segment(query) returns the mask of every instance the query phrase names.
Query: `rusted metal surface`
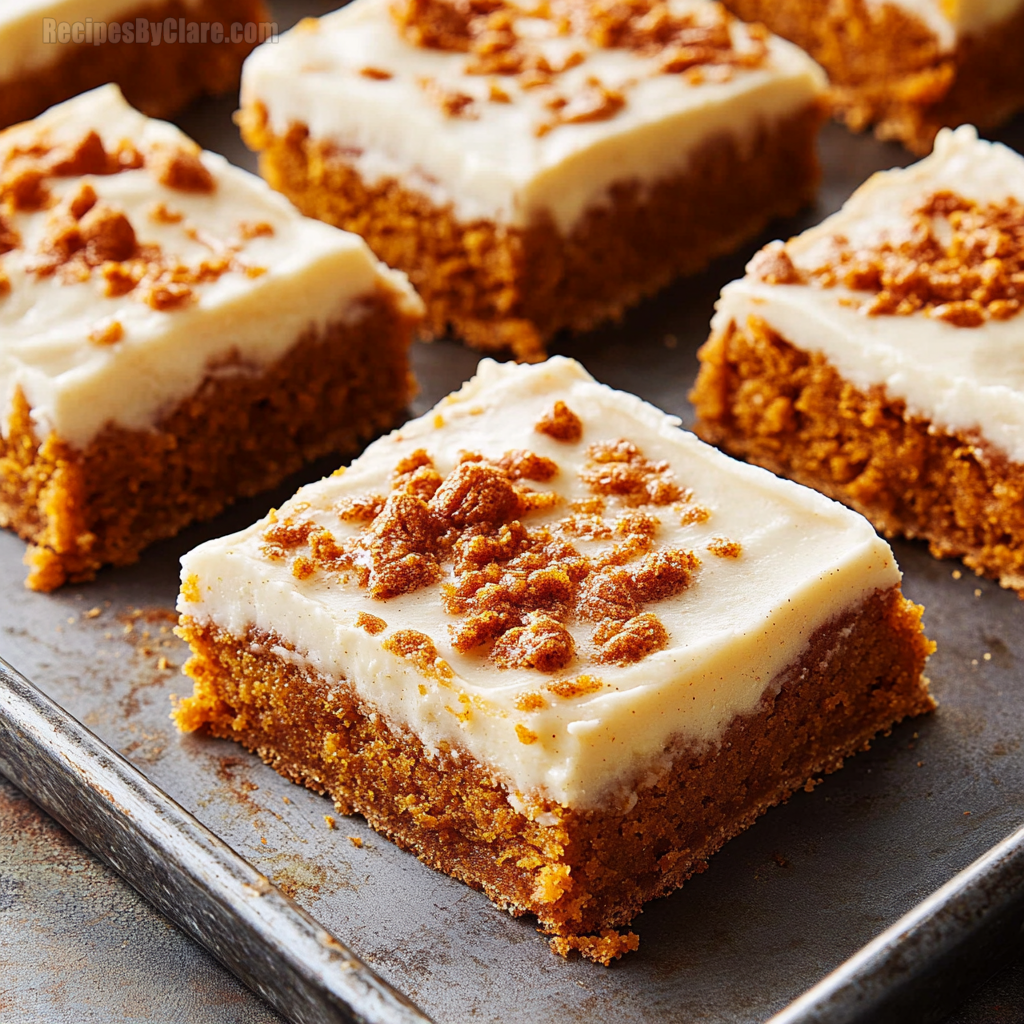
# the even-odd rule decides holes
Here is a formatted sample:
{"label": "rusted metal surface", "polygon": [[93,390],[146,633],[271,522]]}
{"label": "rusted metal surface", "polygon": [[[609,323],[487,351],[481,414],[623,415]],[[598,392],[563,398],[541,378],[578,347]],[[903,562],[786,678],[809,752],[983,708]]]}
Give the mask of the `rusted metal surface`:
{"label": "rusted metal surface", "polygon": [[[642,948],[609,969],[554,958],[530,922],[499,914],[483,896],[426,868],[351,818],[327,828],[330,801],[288,783],[229,742],[178,736],[168,718],[170,696],[191,686],[178,672],[186,652],[169,631],[180,554],[203,540],[247,525],[302,483],[335,467],[323,462],[280,488],[149,550],[139,564],[49,596],[22,592],[21,542],[0,534],[0,653],[220,836],[439,1022],[567,1020],[763,1022],[1023,823],[1024,607],[1013,595],[929,556],[920,544],[896,543],[908,595],[926,606],[925,626],[940,646],[929,671],[941,708],[929,718],[900,726],[810,793],[800,793],[729,844],[682,892],[652,904],[636,924]],[[265,1021],[276,1018],[257,1000],[5,786],[0,804],[0,1021],[11,998],[43,1020],[62,1020],[76,1007],[98,1007],[75,1020]],[[754,245],[632,312],[622,325],[558,343],[555,350],[579,358],[599,379],[641,396],[690,421],[686,395],[719,287],[740,273]],[[901,150],[831,127],[824,133],[825,185],[817,208],[771,232],[786,235],[822,219],[874,170],[910,160]],[[414,356],[422,390],[413,410],[420,413],[471,374],[478,357],[455,344],[418,345]],[[1024,1018],[1024,984],[1019,966],[962,1012],[956,1024],[996,1021]],[[197,105],[181,123],[204,144],[252,167],[227,119],[231,102]],[[277,4],[283,24],[303,10],[321,14],[329,3]],[[994,136],[1024,151],[1024,119]]]}

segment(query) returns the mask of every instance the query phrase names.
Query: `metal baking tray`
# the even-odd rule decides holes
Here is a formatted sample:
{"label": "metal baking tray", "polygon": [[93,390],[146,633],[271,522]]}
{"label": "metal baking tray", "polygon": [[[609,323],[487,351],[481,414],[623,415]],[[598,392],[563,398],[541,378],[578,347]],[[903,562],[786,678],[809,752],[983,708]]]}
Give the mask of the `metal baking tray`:
{"label": "metal baking tray", "polygon": [[[177,734],[168,717],[171,694],[191,691],[179,670],[187,651],[171,633],[180,554],[208,538],[241,528],[335,464],[322,461],[279,488],[149,549],[135,567],[103,571],[95,581],[43,596],[22,590],[21,541],[0,534],[0,654],[15,670],[0,669],[0,769],[292,1021],[440,1021],[756,1022],[777,1014],[779,1024],[932,1019],[1019,933],[1024,911],[1024,769],[1024,608],[1015,596],[912,543],[894,543],[907,595],[926,606],[926,631],[939,645],[928,669],[940,710],[893,730],[810,793],[799,793],[716,854],[708,871],[668,898],[653,902],[636,922],[641,948],[609,968],[553,957],[530,919],[515,920],[495,909],[484,896],[420,864],[352,817],[327,825],[331,802],[289,783],[234,743]],[[687,398],[717,293],[767,238],[798,232],[834,210],[872,171],[911,161],[903,150],[829,126],[823,136],[824,182],[818,206],[630,313],[623,324],[558,342],[552,350],[579,358],[596,377],[691,421]],[[421,392],[410,411],[418,415],[472,374],[478,356],[452,342],[414,347]],[[230,123],[231,101],[208,101],[191,108],[179,123],[204,145],[251,169],[255,165]],[[294,1],[273,5],[281,27],[338,4]],[[1024,152],[1024,118],[991,135]]]}

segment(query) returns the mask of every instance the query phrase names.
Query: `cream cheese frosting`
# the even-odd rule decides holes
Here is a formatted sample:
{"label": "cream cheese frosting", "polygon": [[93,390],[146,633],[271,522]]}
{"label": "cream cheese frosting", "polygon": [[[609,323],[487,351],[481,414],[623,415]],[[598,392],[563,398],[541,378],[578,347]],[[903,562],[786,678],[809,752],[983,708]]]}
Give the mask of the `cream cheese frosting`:
{"label": "cream cheese frosting", "polygon": [[[890,398],[905,400],[909,414],[927,418],[938,431],[976,432],[1013,461],[1024,462],[1024,313],[976,327],[958,327],[922,312],[900,316],[866,315],[857,307],[864,294],[845,287],[822,288],[800,284],[768,284],[750,273],[724,288],[711,327],[716,334],[732,323],[744,324],[750,316],[758,317],[797,348],[823,354],[841,375],[863,391],[881,384]],[[910,167],[876,174],[858,189],[839,212],[786,244],[786,251],[796,268],[809,271],[827,261],[834,236],[845,236],[853,249],[907,236],[909,210],[933,193],[949,191],[981,204],[996,203],[1012,198],[1024,203],[1024,158],[1004,145],[980,140],[974,127],[940,131],[932,155]]]}
{"label": "cream cheese frosting", "polygon": [[[369,182],[394,177],[439,205],[451,203],[461,220],[485,219],[520,227],[545,214],[566,234],[586,210],[607,200],[610,187],[619,181],[647,183],[685,172],[691,154],[710,139],[725,132],[753,143],[758,128],[799,112],[820,97],[826,81],[819,67],[793,45],[773,37],[768,40],[768,58],[762,67],[736,69],[729,80],[690,84],[684,75],[659,73],[658,56],[595,46],[581,36],[558,35],[551,21],[525,18],[521,28],[557,67],[575,50],[586,59],[557,75],[557,89],[569,96],[582,92],[592,77],[627,97],[625,104],[612,118],[562,125],[538,137],[536,129],[547,117],[555,85],[523,89],[507,76],[466,75],[466,54],[413,45],[400,34],[389,13],[389,0],[357,0],[335,13],[299,25],[274,45],[261,46],[246,60],[242,83],[242,107],[264,106],[273,132],[283,135],[295,124],[306,125],[313,139],[335,145]],[[472,99],[470,116],[449,117],[432,102],[423,80]],[[750,28],[735,20],[729,29],[740,50],[754,46]],[[707,0],[670,0],[670,10],[683,13],[709,11]],[[496,81],[508,100],[494,103],[488,97]],[[391,77],[371,77],[361,72],[368,68]]]}
{"label": "cream cheese frosting", "polygon": [[[333,680],[345,680],[372,709],[418,736],[428,748],[464,750],[503,780],[512,806],[542,815],[544,801],[582,809],[613,803],[631,805],[637,787],[658,774],[676,744],[713,744],[736,716],[756,711],[766,691],[797,665],[813,632],[876,592],[897,585],[901,577],[889,548],[864,519],[821,495],[725,456],[679,428],[679,421],[632,396],[598,384],[577,362],[559,357],[531,366],[482,361],[476,376],[432,411],[371,445],[346,471],[303,488],[275,514],[238,533],[208,542],[183,557],[179,612],[237,635],[273,635],[273,652]],[[457,620],[442,608],[442,587],[450,577],[383,601],[343,574],[321,572],[306,576],[292,560],[271,557],[264,551],[268,528],[296,517],[325,526],[342,542],[358,529],[338,516],[339,503],[387,491],[396,463],[423,448],[441,474],[450,474],[465,449],[495,460],[511,449],[525,449],[556,462],[558,473],[535,490],[558,494],[559,505],[526,513],[523,526],[555,528],[571,504],[593,496],[580,473],[592,444],[627,439],[651,461],[664,460],[686,493],[679,502],[641,509],[659,519],[655,550],[687,549],[701,561],[688,588],[649,605],[665,627],[667,643],[633,663],[595,663],[588,646],[593,623],[566,620],[576,642],[576,659],[554,672],[522,667],[500,668],[484,649],[456,651],[448,628]],[[426,634],[451,671],[445,679],[397,654],[388,642],[404,629]],[[555,439],[534,429],[559,399],[583,422],[578,443]],[[591,684],[576,696],[559,696],[559,683],[584,678]],[[611,541],[576,539],[580,553],[596,557]],[[379,620],[373,635],[358,624],[367,614]]]}
{"label": "cream cheese frosting", "polygon": [[[87,19],[93,23],[121,21],[128,17],[145,16],[166,7],[166,0],[4,0],[0,7],[0,82],[13,80],[19,76],[56,63],[76,44],[61,44],[49,40],[44,29],[44,19],[86,25]],[[186,8],[198,9],[204,0],[184,0]]]}
{"label": "cream cheese frosting", "polygon": [[[387,288],[412,311],[421,307],[404,275],[384,268],[359,237],[305,218],[256,177],[228,164],[221,156],[205,152],[197,157],[213,179],[211,191],[190,191],[162,184],[148,166],[113,174],[46,178],[53,199],[44,209],[15,211],[4,216],[21,238],[21,245],[0,256],[0,269],[9,281],[8,294],[0,294],[0,411],[5,432],[14,393],[22,389],[42,438],[52,431],[72,445],[84,447],[109,421],[130,429],[145,429],[200,385],[211,366],[232,357],[233,372],[260,369],[284,354],[305,332],[360,317],[367,306],[361,300]],[[33,269],[55,206],[86,184],[92,187],[100,200],[126,213],[141,246],[158,245],[165,256],[188,266],[229,252],[236,262],[228,272],[193,286],[195,300],[182,308],[156,309],[133,294],[109,296],[95,273],[86,280],[69,280],[59,272],[43,275]],[[197,147],[173,125],[144,117],[126,103],[115,85],[88,92],[0,135],[0,165],[10,152],[43,140],[49,145],[75,144],[92,128],[111,152],[127,139],[142,154]],[[124,336],[113,344],[97,345],[88,336],[116,320]],[[172,212],[172,219],[153,216],[159,203]],[[248,238],[245,226],[259,225],[258,233]]]}

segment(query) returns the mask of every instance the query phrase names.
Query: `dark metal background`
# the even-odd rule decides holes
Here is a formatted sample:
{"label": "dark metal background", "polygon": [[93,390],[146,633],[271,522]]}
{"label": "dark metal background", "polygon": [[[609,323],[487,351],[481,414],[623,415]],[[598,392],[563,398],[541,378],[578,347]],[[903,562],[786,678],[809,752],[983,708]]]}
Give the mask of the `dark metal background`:
{"label": "dark metal background", "polygon": [[[553,957],[530,923],[503,916],[481,895],[422,866],[352,818],[327,829],[330,802],[291,785],[230,742],[178,736],[168,718],[170,694],[191,688],[177,672],[186,652],[170,631],[180,554],[205,539],[246,525],[333,464],[320,464],[280,489],[149,550],[138,565],[47,596],[22,591],[21,542],[0,534],[0,654],[128,759],[439,1022],[569,1020],[755,1022],[775,1013],[1024,822],[1024,628],[1024,608],[1013,595],[930,558],[920,545],[895,544],[908,595],[926,606],[926,630],[940,644],[929,671],[941,708],[929,718],[900,726],[810,794],[801,793],[732,842],[680,893],[652,904],[636,924],[642,948],[610,969]],[[258,1022],[277,1020],[269,1010],[28,805],[13,787],[0,783],[0,1019],[97,1021]],[[686,395],[719,287],[742,272],[754,245],[634,311],[623,325],[557,344],[556,350],[579,358],[598,378],[690,419]],[[818,208],[770,233],[793,233],[831,213],[870,172],[910,160],[902,151],[830,126],[824,136],[825,183]],[[415,360],[422,391],[413,411],[421,412],[471,374],[477,357],[457,345],[416,346]],[[198,104],[180,123],[204,144],[252,167],[228,120],[232,103]],[[1020,973],[1011,976],[967,1021],[1024,1020]],[[282,24],[335,4],[277,3]],[[1024,120],[994,136],[1024,151]]]}

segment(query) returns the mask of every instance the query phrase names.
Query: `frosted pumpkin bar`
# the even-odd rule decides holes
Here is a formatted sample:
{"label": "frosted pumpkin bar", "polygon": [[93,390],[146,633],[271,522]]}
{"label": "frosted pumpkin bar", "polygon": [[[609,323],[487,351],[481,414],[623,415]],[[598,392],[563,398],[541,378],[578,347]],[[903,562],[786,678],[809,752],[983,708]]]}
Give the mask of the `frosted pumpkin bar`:
{"label": "frosted pumpkin bar", "polygon": [[436,336],[452,331],[476,348],[538,359],[555,331],[588,329],[756,234],[774,217],[791,214],[813,198],[819,175],[815,151],[825,79],[819,68],[794,46],[738,21],[711,0],[633,0],[625,4],[475,0],[356,0],[338,12],[302,23],[275,44],[258,48],[243,67],[241,131],[249,147],[260,152],[261,173],[306,213],[363,235],[380,259],[407,272],[428,306],[428,327]]}
{"label": "frosted pumpkin bar", "polygon": [[176,708],[178,725],[240,740],[286,776],[322,792],[431,865],[475,886],[513,914],[534,913],[555,948],[606,962],[637,946],[637,935],[622,931],[648,900],[676,889],[761,812],[830,771],[896,721],[933,707],[921,669],[932,646],[921,634],[920,609],[903,598],[893,554],[863,518],[805,488],[733,461],[677,427],[679,422],[634,397],[598,384],[574,361],[556,358],[535,366],[482,362],[475,378],[425,416],[374,443],[347,471],[303,488],[284,506],[247,530],[203,545],[183,557],[180,632],[191,644],[194,693]]}
{"label": "frosted pumpkin bar", "polygon": [[309,458],[348,450],[397,422],[412,391],[406,352],[422,308],[404,277],[382,266],[358,237],[304,218],[259,179],[200,149],[172,125],[148,119],[126,104],[116,86],[103,87],[0,134],[0,522],[28,540],[29,586],[44,590],[92,576],[100,565],[133,562],[144,546],[282,479]]}
{"label": "frosted pumpkin bar", "polygon": [[237,89],[242,62],[257,43],[275,37],[276,29],[263,0],[2,0],[0,7],[0,128],[37,116],[52,105],[109,82],[117,83],[135,106],[151,116],[170,116],[201,95],[222,93]]}
{"label": "frosted pumpkin bar", "polygon": [[967,123],[993,128],[1024,105],[1024,2],[1020,0],[726,0],[726,6],[743,19],[763,22],[771,30],[803,47],[830,74],[830,96],[835,113],[857,131],[873,124],[879,137],[898,139],[918,153],[928,153],[939,128]]}
{"label": "frosted pumpkin bar", "polygon": [[746,276],[723,289],[693,394],[699,434],[730,452],[821,490],[865,514],[882,532],[926,539],[936,557],[962,557],[967,565],[1024,594],[1024,158],[1007,147],[979,140],[973,127],[941,132],[932,155],[908,169],[875,174],[834,216],[796,238],[767,247],[748,266]]}

